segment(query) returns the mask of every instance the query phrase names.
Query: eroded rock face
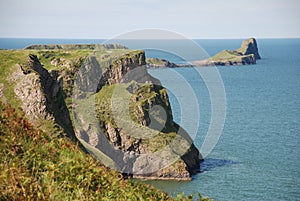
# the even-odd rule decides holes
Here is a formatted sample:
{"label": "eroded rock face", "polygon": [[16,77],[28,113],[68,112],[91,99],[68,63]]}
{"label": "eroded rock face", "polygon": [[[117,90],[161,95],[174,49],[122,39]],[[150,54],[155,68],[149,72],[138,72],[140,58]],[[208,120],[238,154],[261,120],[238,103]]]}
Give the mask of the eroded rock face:
{"label": "eroded rock face", "polygon": [[21,76],[24,78],[17,82],[17,83],[14,89],[15,94],[22,100],[22,108],[25,113],[27,117],[31,122],[35,122],[36,120],[43,119],[54,119],[53,115],[47,111],[46,106],[46,97],[43,92],[42,86],[38,75],[37,75],[33,73],[31,74]]}
{"label": "eroded rock face", "polygon": [[257,43],[255,38],[249,38],[251,39],[244,40],[241,46],[237,51],[242,53],[244,55],[248,55],[253,54],[256,60],[257,59],[261,59],[261,58],[258,51]]}
{"label": "eroded rock face", "polygon": [[14,91],[15,93],[22,102],[22,108],[25,113],[30,121],[34,123],[40,123],[40,120],[46,119],[49,120],[53,120],[62,127],[69,136],[73,139],[75,139],[74,133],[68,110],[64,101],[62,90],[62,84],[61,80],[57,80],[58,72],[54,71],[50,73],[42,66],[38,59],[36,55],[29,54],[27,64],[19,64],[18,78]]}
{"label": "eroded rock face", "polygon": [[100,66],[95,57],[88,57],[82,64],[80,69],[79,70],[76,74],[76,88],[81,91],[86,92],[96,92],[99,81],[100,80],[98,79],[102,77],[102,73],[100,67]]}
{"label": "eroded rock face", "polygon": [[[144,52],[137,52],[136,55],[128,56],[131,58],[123,58],[112,63],[106,71],[102,75],[98,89],[101,92],[103,86],[107,86],[114,85],[118,83],[131,83],[126,89],[131,94],[130,104],[137,123],[158,132],[164,142],[164,137],[170,141],[163,146],[157,137],[157,140],[137,138],[132,134],[133,130],[128,130],[118,125],[110,120],[105,120],[105,115],[101,118],[100,123],[101,129],[117,153],[113,153],[113,157],[118,156],[121,170],[127,172],[134,172],[133,177],[153,179],[190,180],[192,175],[200,170],[200,162],[202,159],[201,155],[186,132],[175,123],[174,123],[171,109],[166,89],[161,86],[160,82],[148,74],[143,65],[145,65],[145,59]],[[98,139],[99,144],[95,147],[104,151],[102,141]],[[96,144],[90,140],[89,144]],[[177,138],[173,136],[178,132]],[[110,118],[113,114],[107,114]],[[107,93],[103,91],[103,96]],[[112,153],[106,153],[108,156]]]}
{"label": "eroded rock face", "polygon": [[[143,51],[136,51],[131,54],[125,55],[111,64],[107,70],[102,71],[97,60],[92,57],[87,58],[78,72],[78,79],[80,83],[80,90],[90,93],[94,90],[101,92],[103,86],[107,86],[114,85],[118,83],[128,83],[127,91],[133,96],[130,99],[133,104],[133,115],[137,118],[137,123],[152,130],[158,129],[158,136],[156,140],[148,139],[144,139],[133,136],[131,132],[121,127],[116,126],[114,122],[105,120],[94,122],[84,116],[88,112],[83,107],[83,113],[73,115],[82,126],[82,130],[75,130],[76,135],[93,147],[100,150],[107,156],[111,158],[118,158],[114,162],[118,164],[120,171],[137,173],[133,177],[142,177],[152,179],[161,179],[190,180],[193,173],[199,171],[201,158],[200,154],[187,133],[174,122],[171,109],[166,90],[161,86],[159,81],[148,74],[145,68],[145,55]],[[68,110],[64,101],[63,92],[63,87],[64,71],[60,72],[56,71],[48,71],[43,67],[38,59],[35,55],[29,55],[27,63],[19,65],[19,67],[16,78],[15,93],[22,102],[22,108],[30,120],[37,123],[42,119],[54,121],[62,127],[71,138],[75,136]],[[163,141],[168,141],[172,145],[164,147]],[[165,119],[160,114],[160,108],[164,111]],[[161,120],[165,120],[166,124],[160,124]],[[103,134],[98,131],[103,130]],[[176,138],[176,132],[179,133]]]}
{"label": "eroded rock face", "polygon": [[159,83],[159,81],[148,74],[145,67],[146,63],[145,59],[145,55],[144,51],[137,50],[128,54],[126,54],[120,58],[116,60],[105,69],[103,70],[101,78],[98,85],[97,91],[99,91],[102,87],[106,85],[110,85],[119,83],[123,83],[129,81],[134,80],[138,82],[145,82],[150,80],[151,81],[155,83]]}

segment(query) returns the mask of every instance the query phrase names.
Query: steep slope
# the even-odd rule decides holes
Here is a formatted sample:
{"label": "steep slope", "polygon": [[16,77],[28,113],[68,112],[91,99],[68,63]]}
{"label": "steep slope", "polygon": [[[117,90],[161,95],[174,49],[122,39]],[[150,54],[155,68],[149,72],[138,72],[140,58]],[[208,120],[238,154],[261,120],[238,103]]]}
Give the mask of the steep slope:
{"label": "steep slope", "polygon": [[[6,73],[0,80],[4,84],[1,88],[1,99],[14,103],[16,107],[20,106],[25,114],[34,125],[51,134],[61,136],[65,133],[76,141],[75,134],[83,145],[101,161],[105,158],[103,162],[107,161],[118,170],[132,176],[154,179],[190,180],[193,173],[199,171],[201,156],[187,133],[174,122],[167,93],[158,80],[149,75],[145,68],[145,55],[143,51],[134,51],[126,49],[113,49],[115,46],[102,47],[96,51],[90,47],[79,46],[80,48],[59,46],[43,48],[43,46],[32,47],[27,50],[9,51],[1,50],[6,57],[4,61]],[[118,96],[129,101],[122,107],[111,107],[116,88],[123,92]],[[80,114],[76,112],[70,115],[70,111],[77,103],[72,101],[72,97],[77,97],[85,103]],[[123,112],[122,108],[129,108],[129,117],[120,121]],[[88,110],[89,105],[95,105],[97,112]],[[89,120],[90,113],[98,118]],[[129,130],[128,125],[139,131]],[[116,111],[121,111],[118,115],[114,115]],[[77,127],[76,122],[84,126]]]}
{"label": "steep slope", "polygon": [[[75,118],[79,127],[76,132],[78,137],[97,149],[93,149],[93,154],[103,161],[107,161],[107,158],[114,158],[114,167],[127,174],[133,174],[134,177],[140,177],[152,179],[190,180],[193,173],[199,171],[200,167],[201,156],[187,133],[174,122],[171,109],[166,90],[161,85],[159,81],[148,74],[145,68],[145,56],[143,51],[135,51],[124,55],[111,63],[108,68],[103,71],[95,96],[91,96],[84,101],[75,113]],[[93,104],[94,98],[96,101],[96,112],[100,125],[100,130],[95,129],[99,123],[91,119],[88,114],[94,111],[88,111],[87,106]],[[84,89],[81,93],[86,90],[87,79],[80,76],[79,87]],[[85,75],[90,75],[93,80],[95,72],[89,73],[87,69],[94,69],[83,67]],[[116,99],[113,97],[117,94],[118,99],[122,97],[118,102],[111,106]],[[128,107],[128,116],[123,110]],[[90,120],[87,126],[86,119]],[[89,87],[93,89],[94,85]],[[106,135],[106,139],[102,138]],[[83,96],[88,96],[87,93]]]}

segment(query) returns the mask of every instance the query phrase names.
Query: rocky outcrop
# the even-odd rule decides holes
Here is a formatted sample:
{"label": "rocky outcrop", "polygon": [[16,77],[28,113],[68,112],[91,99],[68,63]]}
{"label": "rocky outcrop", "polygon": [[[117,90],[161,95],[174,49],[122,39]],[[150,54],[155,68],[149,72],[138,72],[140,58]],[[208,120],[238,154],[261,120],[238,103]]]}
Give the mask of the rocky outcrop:
{"label": "rocky outcrop", "polygon": [[224,50],[220,52],[206,60],[194,61],[193,64],[197,66],[222,66],[239,65],[243,65],[256,64],[256,60],[261,58],[259,54],[257,44],[255,39],[253,38],[249,38],[251,39],[244,40],[240,48],[236,50]]}
{"label": "rocky outcrop", "polygon": [[[117,169],[134,177],[151,179],[178,180],[191,180],[191,175],[200,170],[201,155],[194,145],[187,132],[174,122],[172,113],[166,89],[162,87],[159,81],[146,72],[145,51],[132,51],[116,59],[105,69],[94,56],[86,57],[84,61],[80,60],[80,69],[72,71],[74,63],[62,58],[48,59],[49,63],[54,66],[59,66],[59,71],[55,70],[49,71],[45,69],[36,55],[30,54],[26,63],[19,64],[17,70],[11,79],[14,79],[14,92],[21,101],[21,106],[28,118],[36,125],[50,121],[62,128],[72,138],[76,140],[78,136],[85,147],[91,151],[98,150],[101,156],[116,160],[111,163],[117,165]],[[129,99],[130,114],[133,123],[128,125],[134,125],[131,130],[124,126],[117,123],[112,113],[111,100],[112,94],[117,84],[126,87],[125,94]],[[64,94],[65,77],[70,81],[69,85],[77,86],[73,91],[80,90],[79,99],[85,101],[81,109],[82,113],[73,110],[73,123],[77,121],[83,126],[79,129],[72,124],[69,112],[65,102],[65,98],[70,98],[70,94]],[[89,111],[87,106],[95,104],[94,99],[88,98],[94,96],[100,100],[96,105],[96,121],[86,118]],[[142,129],[141,132],[136,132],[139,136],[135,135],[134,129]],[[68,78],[75,76],[75,71],[78,79]],[[72,102],[73,106],[78,102]],[[76,93],[71,96],[76,97]],[[135,175],[130,175],[131,171]],[[117,104],[117,108],[121,106]]]}
{"label": "rocky outcrop", "polygon": [[253,54],[256,60],[261,58],[258,51],[257,43],[255,38],[249,38],[251,39],[244,40],[241,46],[237,51],[241,53],[243,55],[249,55]]}
{"label": "rocky outcrop", "polygon": [[[161,86],[160,82],[147,73],[145,66],[145,56],[143,51],[135,51],[121,57],[115,61],[105,70],[103,70],[97,90],[96,96],[98,97],[96,112],[100,122],[101,130],[109,141],[109,144],[105,144],[102,136],[91,130],[91,126],[89,126],[79,132],[81,138],[96,148],[108,157],[118,158],[119,170],[126,172],[134,172],[133,177],[151,179],[176,180],[191,180],[191,175],[199,171],[200,167],[201,155],[186,132],[173,121],[173,117],[166,89]],[[112,111],[110,98],[113,96],[113,90],[117,83],[123,83],[122,86],[126,87],[127,93],[118,96],[126,97],[130,97],[129,107],[132,119],[135,123],[130,122],[126,125],[122,125],[118,124]],[[134,133],[144,136],[150,135],[155,132],[154,136],[149,138],[138,137]],[[109,149],[110,144],[115,148],[113,150]],[[120,102],[117,107],[122,107]],[[142,125],[142,131],[140,127],[136,125]],[[76,117],[80,120],[80,116]]]}
{"label": "rocky outcrop", "polygon": [[160,82],[159,81],[148,74],[145,68],[146,63],[145,59],[145,55],[144,51],[140,50],[137,50],[126,54],[114,61],[107,68],[103,70],[100,81],[99,82],[97,91],[98,91],[104,86],[120,83],[124,83],[129,81],[134,80],[138,82],[143,82],[150,81],[154,83],[160,84]]}
{"label": "rocky outcrop", "polygon": [[76,73],[76,84],[75,82],[76,89],[77,89],[85,93],[88,92],[93,92],[93,94],[96,90],[99,82],[99,78],[103,77],[102,76],[102,74],[100,66],[96,58],[92,56],[91,57],[87,57],[82,63],[80,68]]}
{"label": "rocky outcrop", "polygon": [[26,115],[29,120],[34,123],[39,124],[43,122],[42,120],[52,120],[64,129],[65,133],[67,133],[71,139],[75,139],[74,133],[68,110],[64,101],[62,90],[62,84],[61,80],[57,80],[58,76],[58,72],[54,71],[48,72],[41,64],[38,59],[36,55],[29,54],[27,63],[23,64],[19,64],[19,71],[15,72],[18,73],[16,83],[14,90],[15,93],[22,103],[22,108]]}
{"label": "rocky outcrop", "polygon": [[[111,87],[105,87],[101,89],[98,95],[100,99],[97,112],[99,116],[100,123],[102,131],[113,146],[122,152],[118,154],[120,159],[117,163],[125,165],[118,168],[129,172],[133,172],[133,177],[137,178],[167,180],[191,180],[191,175],[200,171],[200,163],[202,159],[201,155],[193,143],[187,132],[174,122],[170,105],[166,91],[163,87],[151,84],[147,84],[132,92],[129,105],[131,114],[133,115],[133,120],[137,123],[134,125],[143,125],[140,129],[129,123],[129,129],[115,122],[115,119],[109,119],[106,117],[113,117],[112,112],[105,108],[105,112],[99,108],[103,108],[111,101],[106,99]],[[98,137],[98,143],[95,147],[104,152],[103,145]],[[89,135],[89,143],[94,144],[90,139],[94,136]],[[116,157],[117,153],[113,153],[113,157]],[[104,153],[109,156],[111,152]],[[148,138],[151,134],[153,137]],[[111,97],[110,93],[107,97]]]}
{"label": "rocky outcrop", "polygon": [[209,58],[210,59],[201,60],[197,60],[190,63],[192,64],[176,64],[164,59],[152,58],[147,58],[147,68],[171,68],[182,67],[205,66],[224,66],[239,65],[243,65],[256,64],[256,60],[261,59],[261,58],[258,51],[257,43],[255,39],[256,38],[249,38],[251,39],[244,40],[240,48],[236,50],[224,50]]}

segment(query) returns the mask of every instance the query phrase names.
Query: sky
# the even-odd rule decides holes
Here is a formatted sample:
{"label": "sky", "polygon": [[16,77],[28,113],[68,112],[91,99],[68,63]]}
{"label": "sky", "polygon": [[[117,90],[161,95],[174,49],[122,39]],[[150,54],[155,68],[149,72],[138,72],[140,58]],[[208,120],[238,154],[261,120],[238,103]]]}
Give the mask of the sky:
{"label": "sky", "polygon": [[300,0],[182,0],[74,0],[0,0],[0,37],[19,38],[45,38],[108,39],[130,31],[151,28],[167,30],[178,33],[186,37],[195,39],[220,38],[246,38],[250,37],[263,38],[300,38]]}

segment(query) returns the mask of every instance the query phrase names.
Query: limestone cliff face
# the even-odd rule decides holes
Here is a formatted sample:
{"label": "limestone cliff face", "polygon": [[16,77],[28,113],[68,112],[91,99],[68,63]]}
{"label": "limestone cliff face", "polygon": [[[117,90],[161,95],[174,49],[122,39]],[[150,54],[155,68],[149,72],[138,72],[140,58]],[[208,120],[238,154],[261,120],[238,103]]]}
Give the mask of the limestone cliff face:
{"label": "limestone cliff face", "polygon": [[[21,101],[21,106],[28,118],[36,125],[42,125],[45,119],[54,122],[66,132],[73,139],[79,138],[89,145],[87,149],[91,148],[101,150],[102,154],[110,158],[117,156],[118,169],[125,172],[134,172],[133,177],[139,177],[151,179],[161,179],[190,180],[193,173],[199,171],[200,167],[201,155],[186,132],[173,121],[173,117],[166,89],[162,87],[159,81],[147,73],[145,66],[145,55],[143,51],[133,51],[113,61],[107,68],[103,68],[95,57],[86,57],[84,61],[80,62],[81,66],[77,71],[69,64],[60,71],[49,71],[45,69],[35,55],[29,54],[27,63],[19,64],[17,71],[13,77],[15,85],[14,92]],[[81,91],[94,95],[100,99],[96,106],[97,123],[92,121],[83,116],[89,112],[84,106],[82,116],[75,114],[74,119],[79,121],[83,126],[80,130],[73,126],[65,100],[71,94],[63,92],[65,84],[74,85]],[[126,85],[126,94],[129,98],[130,115],[136,127],[144,129],[141,133],[144,137],[134,136],[133,131],[117,123],[112,112],[110,99],[117,84]],[[69,63],[52,60],[50,64]],[[78,75],[76,80],[69,78],[74,75]],[[100,123],[101,134],[97,129]],[[111,145],[114,149],[105,149]],[[154,136],[147,137],[148,132]],[[85,100],[86,96],[82,96],[81,99]]]}
{"label": "limestone cliff face", "polygon": [[[200,170],[200,162],[202,159],[201,155],[193,143],[188,134],[173,121],[173,117],[166,89],[161,86],[159,81],[148,74],[144,67],[145,63],[145,56],[143,51],[138,51],[133,54],[124,56],[111,64],[102,74],[98,87],[98,96],[100,100],[98,103],[98,115],[101,129],[115,149],[121,151],[119,158],[124,165],[121,169],[126,169],[135,173],[134,177],[139,177],[151,179],[161,179],[190,180],[192,174]],[[111,91],[116,83],[122,83],[126,85],[130,101],[129,105],[132,121],[149,129],[144,131],[143,135],[147,135],[147,131],[159,133],[154,137],[149,139],[145,139],[133,136],[133,129],[129,130],[117,124],[114,119],[110,106],[111,102],[106,98],[112,96]],[[94,132],[93,135],[85,136],[85,140],[100,150],[102,150],[101,137],[95,138]],[[168,160],[173,157],[175,161],[171,164],[166,164],[154,158],[157,157]],[[125,162],[131,161],[132,166],[128,167]],[[156,169],[153,173],[149,169]],[[105,154],[109,156],[111,153],[106,152]],[[159,155],[156,152],[162,151]],[[113,153],[114,157],[118,153]]]}
{"label": "limestone cliff face", "polygon": [[124,55],[120,58],[116,60],[106,68],[103,70],[100,81],[99,82],[97,91],[99,91],[103,86],[108,85],[127,82],[129,80],[134,80],[138,82],[143,82],[150,81],[155,83],[159,83],[159,81],[148,74],[145,68],[146,63],[145,59],[145,55],[144,51],[138,50]]}
{"label": "limestone cliff face", "polygon": [[19,64],[19,69],[14,77],[17,79],[14,91],[17,96],[22,102],[22,108],[26,115],[29,120],[37,124],[42,124],[44,120],[52,120],[64,129],[67,134],[72,138],[75,139],[75,136],[73,131],[72,124],[70,119],[69,112],[64,101],[62,90],[62,84],[61,80],[57,80],[58,76],[58,72],[54,71],[48,72],[41,64],[38,59],[36,55],[29,54],[27,64]]}

